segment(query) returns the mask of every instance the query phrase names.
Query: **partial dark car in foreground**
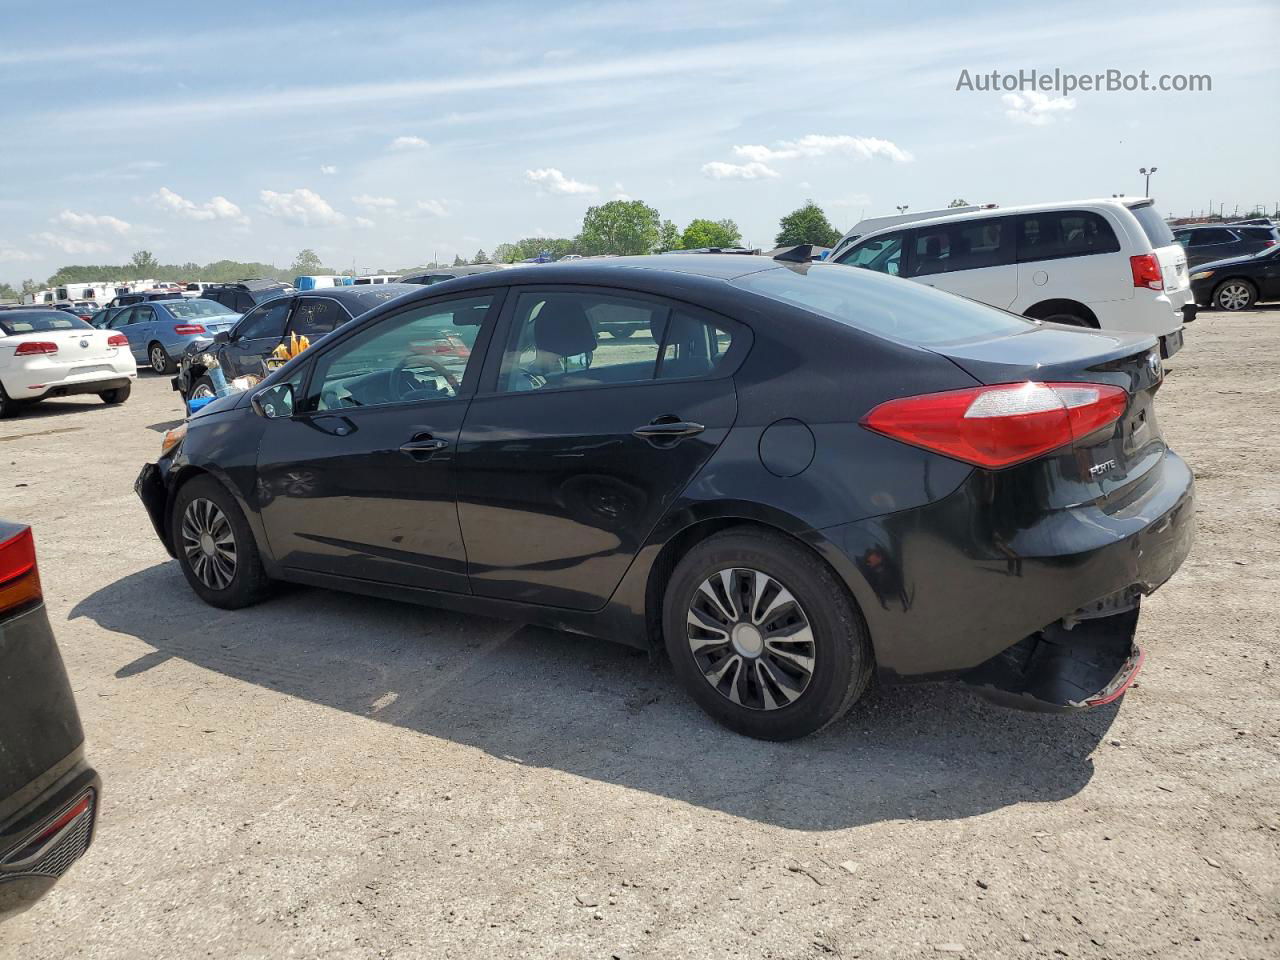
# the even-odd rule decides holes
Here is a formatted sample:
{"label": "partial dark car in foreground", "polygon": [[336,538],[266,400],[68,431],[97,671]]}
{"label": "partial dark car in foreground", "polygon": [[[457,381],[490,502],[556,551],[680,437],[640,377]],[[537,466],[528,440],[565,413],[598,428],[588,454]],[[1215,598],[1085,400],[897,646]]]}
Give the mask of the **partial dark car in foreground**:
{"label": "partial dark car in foreground", "polygon": [[194,337],[178,360],[178,374],[171,384],[186,400],[217,395],[209,369],[211,361],[218,364],[227,382],[244,375],[267,376],[267,361],[275,348],[295,335],[315,341],[356,317],[418,288],[399,284],[330,288],[300,293],[292,290],[274,297],[248,312],[235,326],[212,337]]}
{"label": "partial dark car in foreground", "polygon": [[1205,263],[1193,269],[1190,277],[1193,296],[1199,304],[1233,312],[1252,308],[1256,303],[1280,300],[1280,245],[1252,255]]}
{"label": "partial dark car in foreground", "polygon": [[[237,608],[262,600],[279,579],[510,617],[666,651],[691,697],[725,725],[751,736],[784,740],[818,730],[846,712],[877,670],[885,680],[960,678],[993,698],[1025,707],[1069,711],[1107,704],[1122,695],[1142,661],[1134,636],[1141,598],[1166,582],[1187,555],[1193,535],[1193,475],[1162,439],[1153,404],[1163,373],[1155,336],[1059,328],[895,278],[830,264],[710,255],[624,258],[515,269],[454,280],[393,301],[342,328],[245,393],[217,399],[164,439],[160,462],[144,466],[135,485],[158,533],[197,594],[214,606]],[[598,337],[595,316],[623,309],[647,314],[646,330],[624,339]]]}
{"label": "partial dark car in foreground", "polygon": [[27,908],[47,892],[89,846],[93,839],[101,781],[84,757],[82,729],[69,681],[44,608],[31,528],[0,519],[0,920]]}

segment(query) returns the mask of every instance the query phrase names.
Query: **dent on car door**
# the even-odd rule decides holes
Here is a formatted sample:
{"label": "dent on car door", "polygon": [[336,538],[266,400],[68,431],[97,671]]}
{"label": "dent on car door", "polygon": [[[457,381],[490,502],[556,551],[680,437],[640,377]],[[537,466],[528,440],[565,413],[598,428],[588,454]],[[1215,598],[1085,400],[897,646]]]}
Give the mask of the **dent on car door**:
{"label": "dent on car door", "polygon": [[269,418],[258,452],[258,492],[261,514],[275,560],[288,569],[421,589],[467,593],[466,561],[456,513],[454,463],[458,434],[500,293],[483,292],[416,304],[315,349],[304,396],[290,406],[272,404],[289,415]]}
{"label": "dent on car door", "polygon": [[[473,594],[578,609],[603,607],[653,528],[724,439],[736,416],[736,397],[729,373],[748,338],[741,326],[693,309],[630,293],[566,288],[529,288],[511,295],[488,359],[479,394],[471,401],[458,446],[458,513],[466,549]],[[600,336],[597,331],[626,324],[633,332],[627,337]]]}

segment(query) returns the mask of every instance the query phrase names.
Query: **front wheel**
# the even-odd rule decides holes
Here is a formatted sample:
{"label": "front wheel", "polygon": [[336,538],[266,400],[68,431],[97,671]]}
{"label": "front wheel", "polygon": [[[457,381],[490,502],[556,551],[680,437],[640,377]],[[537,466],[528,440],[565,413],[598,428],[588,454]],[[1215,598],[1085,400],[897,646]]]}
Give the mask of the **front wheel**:
{"label": "front wheel", "polygon": [[1237,279],[1224,281],[1215,290],[1213,300],[1215,305],[1223,310],[1234,312],[1248,309],[1254,305],[1257,297],[1257,293],[1253,286],[1246,281]]}
{"label": "front wheel", "polygon": [[227,609],[236,609],[252,605],[264,599],[270,591],[271,582],[266,575],[251,531],[240,507],[228,491],[212,476],[197,477],[183,485],[178,492],[172,513],[171,534],[176,554],[189,585],[209,605]]}
{"label": "front wheel", "polygon": [[158,343],[152,343],[148,353],[151,369],[158,374],[172,373],[175,368],[173,363],[164,347]]}
{"label": "front wheel", "polygon": [[825,564],[803,546],[777,534],[726,531],[701,542],[679,561],[666,588],[663,612],[665,643],[676,675],[694,700],[715,719],[736,732],[764,740],[790,740],[818,731],[841,717],[867,688],[874,663],[865,622],[851,597]]}

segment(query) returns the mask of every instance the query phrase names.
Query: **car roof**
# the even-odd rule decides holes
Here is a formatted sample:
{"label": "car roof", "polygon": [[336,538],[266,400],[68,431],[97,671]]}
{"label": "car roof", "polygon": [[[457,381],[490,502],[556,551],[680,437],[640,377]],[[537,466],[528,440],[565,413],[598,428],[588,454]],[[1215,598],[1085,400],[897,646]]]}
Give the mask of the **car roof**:
{"label": "car roof", "polygon": [[1154,202],[1148,198],[1095,198],[1070,201],[1060,201],[998,207],[963,213],[950,214],[888,225],[865,233],[857,238],[858,242],[887,233],[901,231],[954,222],[997,218],[1004,216],[1069,209],[1085,209],[1102,207],[1123,208],[1130,211],[1150,205]]}
{"label": "car roof", "polygon": [[334,299],[350,307],[354,304],[360,306],[360,313],[369,310],[383,302],[424,289],[421,285],[404,283],[387,283],[376,285],[370,284],[325,288],[298,292],[295,296]]}

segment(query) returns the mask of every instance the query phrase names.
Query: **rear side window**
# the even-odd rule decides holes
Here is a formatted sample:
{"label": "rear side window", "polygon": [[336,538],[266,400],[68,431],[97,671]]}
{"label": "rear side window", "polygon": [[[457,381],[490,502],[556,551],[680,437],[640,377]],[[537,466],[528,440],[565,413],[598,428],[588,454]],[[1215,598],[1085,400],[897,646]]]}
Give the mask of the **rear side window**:
{"label": "rear side window", "polygon": [[896,276],[900,274],[903,248],[904,233],[898,232],[867,240],[842,254],[835,262],[843,265],[859,267]]}
{"label": "rear side window", "polygon": [[1251,241],[1263,241],[1276,239],[1276,233],[1273,228],[1261,227],[1242,227],[1236,229],[1242,238]]}
{"label": "rear side window", "polygon": [[1129,209],[1134,216],[1154,249],[1174,243],[1172,231],[1153,205],[1149,203]]}
{"label": "rear side window", "polygon": [[780,267],[750,274],[731,281],[733,285],[769,298],[803,308],[855,328],[904,343],[926,346],[974,339],[1012,335],[1035,329],[1029,321],[981,303],[940,292],[926,285],[894,282],[848,269],[841,265],[813,263],[798,269]]}
{"label": "rear side window", "polygon": [[1236,238],[1230,230],[1217,228],[1210,228],[1192,232],[1190,240],[1190,246],[1204,246],[1216,244],[1233,242]]}
{"label": "rear side window", "polygon": [[322,336],[330,332],[350,318],[334,300],[324,299],[309,299],[305,298],[299,301],[290,322],[292,332],[309,337]]}
{"label": "rear side window", "polygon": [[677,379],[708,376],[716,372],[732,345],[732,333],[711,319],[696,315],[683,308],[676,308],[671,314],[668,321],[657,373],[658,379]]}
{"label": "rear side window", "polygon": [[1110,224],[1100,214],[1084,211],[1048,211],[1043,213],[1025,214],[1018,218],[1017,245],[1017,258],[1019,262],[1025,262],[1117,252],[1121,249],[1118,240]]}
{"label": "rear side window", "polygon": [[1009,220],[1005,218],[987,218],[971,221],[963,221],[918,228],[910,245],[912,253],[906,276],[922,276],[1005,265],[1013,262],[1013,245]]}

